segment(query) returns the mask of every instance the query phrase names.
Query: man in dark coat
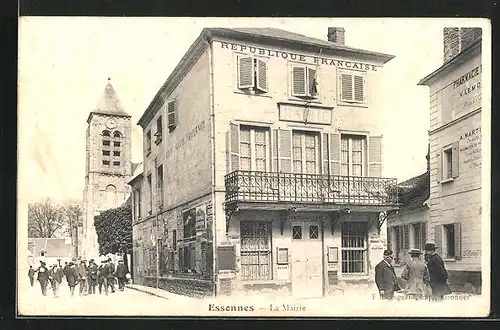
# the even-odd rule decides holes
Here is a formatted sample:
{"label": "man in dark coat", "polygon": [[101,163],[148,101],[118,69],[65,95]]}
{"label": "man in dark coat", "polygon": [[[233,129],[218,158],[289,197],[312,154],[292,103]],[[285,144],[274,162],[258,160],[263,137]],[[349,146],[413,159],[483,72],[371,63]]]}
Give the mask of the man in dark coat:
{"label": "man in dark coat", "polygon": [[106,261],[107,260],[102,260],[98,270],[99,291],[100,294],[102,294],[102,289],[104,286],[105,294],[108,295],[108,283],[107,283],[109,272],[109,266]]}
{"label": "man in dark coat", "polygon": [[71,296],[74,296],[74,291],[79,279],[78,270],[76,266],[75,266],[73,262],[70,262],[66,271],[66,278],[68,285],[70,289]]}
{"label": "man in dark coat", "polygon": [[81,260],[80,264],[78,267],[78,276],[80,284],[79,287],[79,295],[81,296],[85,293],[87,281],[87,267],[86,262],[85,260]]}
{"label": "man in dark coat", "polygon": [[446,270],[442,259],[436,252],[437,247],[432,243],[427,243],[424,248],[426,256],[425,260],[427,261],[427,267],[429,271],[430,280],[430,284],[432,291],[432,297],[436,300],[442,300],[444,296],[451,293],[449,286],[448,275]]}
{"label": "man in dark coat", "polygon": [[63,270],[61,266],[56,264],[55,264],[49,273],[54,296],[58,298],[58,295],[59,287],[62,282],[63,274]]}
{"label": "man in dark coat", "polygon": [[127,266],[125,265],[123,260],[119,260],[118,267],[117,265],[116,272],[116,276],[118,280],[118,290],[123,291],[126,280],[126,274],[128,273]]}
{"label": "man in dark coat", "polygon": [[34,279],[35,271],[31,265],[29,267],[28,276],[30,280],[30,285],[33,286],[34,284]]}
{"label": "man in dark coat", "polygon": [[38,273],[37,279],[39,282],[41,287],[42,295],[46,296],[47,294],[46,289],[47,291],[47,286],[49,278],[48,270],[46,266],[45,262],[41,261],[40,263],[41,265],[37,269],[37,275]]}
{"label": "man in dark coat", "polygon": [[88,293],[91,294],[95,294],[97,282],[98,280],[98,266],[94,263],[94,259],[90,259],[89,263],[87,279],[88,279]]}
{"label": "man in dark coat", "polygon": [[114,293],[115,291],[114,283],[115,279],[115,266],[111,258],[108,258],[108,268],[109,266],[108,278],[107,282],[111,289],[111,293]]}
{"label": "man in dark coat", "polygon": [[401,290],[399,286],[397,281],[397,277],[394,269],[392,265],[393,256],[393,252],[390,250],[385,250],[383,253],[383,260],[376,265],[375,270],[375,282],[378,288],[381,299],[387,299],[391,300],[394,296],[394,292]]}

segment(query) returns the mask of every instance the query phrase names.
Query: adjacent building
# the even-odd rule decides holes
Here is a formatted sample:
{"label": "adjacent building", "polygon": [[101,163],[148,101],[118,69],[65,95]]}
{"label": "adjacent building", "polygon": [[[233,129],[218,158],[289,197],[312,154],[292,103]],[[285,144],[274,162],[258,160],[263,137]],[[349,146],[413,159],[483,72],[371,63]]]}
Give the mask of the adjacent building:
{"label": "adjacent building", "polygon": [[464,285],[473,286],[475,291],[480,290],[481,284],[481,156],[481,86],[482,82],[481,41],[481,28],[444,28],[444,62],[442,66],[420,81],[419,85],[429,86],[430,94],[430,196],[429,239],[436,244],[439,253],[443,258],[450,275],[450,280],[455,289]]}
{"label": "adjacent building", "polygon": [[40,266],[40,261],[44,261],[48,266],[50,265],[59,264],[59,260],[63,264],[71,259],[74,255],[70,237],[64,238],[28,238],[28,263],[34,267]]}
{"label": "adjacent building", "polygon": [[78,249],[78,257],[87,258],[96,258],[100,255],[94,223],[94,217],[101,211],[121,206],[130,195],[130,186],[127,184],[136,165],[131,162],[131,116],[125,112],[110,81],[108,81],[101,99],[95,108],[89,115],[87,121],[88,125],[86,135],[86,167],[82,222],[78,229],[79,244]]}
{"label": "adjacent building", "polygon": [[382,177],[383,150],[382,127],[374,94],[380,71],[394,56],[345,46],[343,28],[328,28],[328,41],[273,28],[206,28],[200,34],[160,89],[138,122],[144,133],[144,158],[141,167],[129,182],[133,190],[134,282],[192,295],[221,294],[244,290],[283,290],[298,296],[315,297],[326,295],[340,286],[352,283],[371,285],[375,266],[381,259],[386,242],[381,239],[380,231],[386,212],[398,208],[396,179]]}

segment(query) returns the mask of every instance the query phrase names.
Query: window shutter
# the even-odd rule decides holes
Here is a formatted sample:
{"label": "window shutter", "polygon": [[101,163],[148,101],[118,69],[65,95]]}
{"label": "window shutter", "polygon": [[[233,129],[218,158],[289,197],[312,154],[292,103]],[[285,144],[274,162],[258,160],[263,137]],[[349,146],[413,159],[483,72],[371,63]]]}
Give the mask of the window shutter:
{"label": "window shutter", "polygon": [[368,139],[368,176],[373,177],[381,177],[382,173],[382,136],[370,136]]}
{"label": "window shutter", "polygon": [[340,165],[341,143],[341,134],[337,133],[331,133],[330,136],[329,146],[330,146],[329,150],[330,170],[330,175],[337,176],[335,175],[340,175]]}
{"label": "window shutter", "polygon": [[408,250],[410,247],[410,242],[409,225],[407,224],[405,224],[403,228],[404,230],[404,249]]}
{"label": "window shutter", "polygon": [[328,136],[327,132],[322,134],[322,139],[321,143],[322,147],[321,153],[322,157],[322,169],[321,173],[324,175],[328,175],[329,173],[329,161],[328,142]]}
{"label": "window shutter", "polygon": [[268,90],[268,69],[267,64],[264,60],[257,59],[257,89],[261,90],[263,92],[267,92]]}
{"label": "window shutter", "polygon": [[280,172],[290,173],[292,172],[291,168],[292,144],[292,134],[291,130],[279,129],[279,138],[280,142],[279,147],[279,157],[280,169],[279,167]]}
{"label": "window shutter", "polygon": [[442,169],[442,162],[441,153],[437,153],[436,156],[436,171],[437,171],[436,175],[436,179],[439,184],[442,180],[442,174],[443,170]]}
{"label": "window shutter", "polygon": [[278,136],[278,129],[273,129],[272,132],[272,137],[271,141],[272,147],[272,170],[273,172],[277,172],[279,171],[278,162],[279,157],[278,154],[278,147],[279,143]]}
{"label": "window shutter", "polygon": [[292,70],[292,94],[295,96],[306,96],[306,68],[304,67],[293,67]]}
{"label": "window shutter", "polygon": [[458,223],[454,223],[454,239],[455,247],[454,245],[455,253],[455,259],[460,261],[461,257],[461,223],[457,222]]}
{"label": "window shutter", "polygon": [[231,165],[230,163],[231,172],[234,171],[239,170],[240,160],[240,145],[239,132],[240,134],[239,124],[231,123],[230,124],[230,138],[229,136],[230,142],[230,158]]}
{"label": "window shutter", "polygon": [[254,77],[255,73],[254,69],[253,58],[251,57],[238,57],[238,89],[244,89],[254,87]]}
{"label": "window shutter", "polygon": [[400,225],[399,228],[400,237],[399,248],[400,253],[404,248],[405,235],[403,225]]}
{"label": "window shutter", "polygon": [[312,68],[308,68],[308,95],[312,97],[316,96],[318,94],[317,89],[317,70]]}
{"label": "window shutter", "polygon": [[176,107],[175,100],[168,102],[167,106],[168,126],[170,131],[171,131],[177,126],[177,122]]}
{"label": "window shutter", "polygon": [[421,245],[423,246],[419,247],[419,248],[423,249],[425,245],[427,242],[427,224],[426,222],[422,222],[421,225],[421,235],[422,239],[421,240]]}
{"label": "window shutter", "polygon": [[354,75],[354,100],[358,102],[363,102],[364,100],[364,80],[363,76],[358,75]]}
{"label": "window shutter", "polygon": [[436,247],[440,250],[442,250],[442,225],[435,225],[434,229],[435,235],[435,243]]}
{"label": "window shutter", "polygon": [[387,248],[388,250],[392,250],[392,242],[391,244],[392,236],[392,227],[387,227]]}
{"label": "window shutter", "polygon": [[459,142],[457,141],[452,144],[452,177],[455,178],[459,176]]}
{"label": "window shutter", "polygon": [[341,75],[341,100],[344,101],[352,101],[353,99],[353,82],[352,75],[343,73]]}

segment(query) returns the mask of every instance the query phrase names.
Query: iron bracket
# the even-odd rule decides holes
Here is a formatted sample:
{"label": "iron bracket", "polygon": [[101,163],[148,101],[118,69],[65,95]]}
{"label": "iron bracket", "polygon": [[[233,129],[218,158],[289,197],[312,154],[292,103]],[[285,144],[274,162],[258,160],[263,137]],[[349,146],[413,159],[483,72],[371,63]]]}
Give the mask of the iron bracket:
{"label": "iron bracket", "polygon": [[227,234],[229,230],[229,226],[230,220],[232,216],[235,212],[239,211],[239,209],[236,203],[232,203],[228,204],[224,204],[224,209],[226,217],[226,234]]}
{"label": "iron bracket", "polygon": [[379,213],[378,217],[378,221],[377,226],[379,236],[380,234],[381,228],[383,224],[387,218],[387,212],[385,211],[383,211]]}

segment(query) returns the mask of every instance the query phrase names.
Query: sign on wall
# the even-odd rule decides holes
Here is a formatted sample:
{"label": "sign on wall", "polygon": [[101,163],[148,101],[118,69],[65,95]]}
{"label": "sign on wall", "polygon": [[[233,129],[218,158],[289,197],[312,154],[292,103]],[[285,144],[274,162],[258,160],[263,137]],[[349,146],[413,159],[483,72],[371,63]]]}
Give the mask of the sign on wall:
{"label": "sign on wall", "polygon": [[456,79],[442,91],[443,111],[453,114],[453,118],[457,118],[470,111],[481,107],[481,76],[482,66],[480,65],[471,69]]}
{"label": "sign on wall", "polygon": [[311,106],[307,107],[299,105],[280,103],[278,104],[279,110],[279,119],[283,121],[288,121],[304,123],[318,124],[331,125],[332,121],[332,110],[330,109],[319,108]]}
{"label": "sign on wall", "polygon": [[187,238],[192,237],[196,235],[195,225],[196,221],[196,210],[197,209],[193,208],[183,212],[183,222],[184,234],[184,238]]}
{"label": "sign on wall", "polygon": [[460,136],[459,142],[460,148],[459,150],[460,154],[459,158],[466,169],[471,169],[481,167],[481,127],[477,127]]}

